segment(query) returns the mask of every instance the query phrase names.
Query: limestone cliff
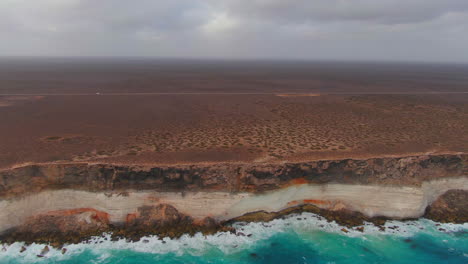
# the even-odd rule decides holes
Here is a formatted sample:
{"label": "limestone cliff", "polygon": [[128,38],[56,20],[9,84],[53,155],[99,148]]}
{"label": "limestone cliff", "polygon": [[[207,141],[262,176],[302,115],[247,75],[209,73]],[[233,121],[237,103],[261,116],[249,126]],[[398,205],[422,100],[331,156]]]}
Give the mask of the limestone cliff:
{"label": "limestone cliff", "polygon": [[0,241],[9,242],[19,241],[38,242],[74,243],[103,232],[111,232],[116,236],[137,239],[144,235],[156,234],[173,237],[198,232],[210,233],[221,230],[233,231],[229,224],[235,221],[268,221],[288,214],[306,211],[315,213],[349,227],[362,224],[364,220],[380,225],[387,219],[406,219],[424,216],[433,220],[466,223],[466,194],[468,190],[468,154],[446,154],[403,157],[389,157],[358,160],[354,159],[313,161],[301,163],[280,163],[276,164],[254,163],[247,164],[231,163],[204,165],[144,166],[131,166],[111,164],[69,163],[35,164],[0,171]]}
{"label": "limestone cliff", "polygon": [[301,163],[265,164],[228,164],[160,166],[128,166],[105,164],[71,163],[59,164],[43,164],[31,165],[0,171],[0,197],[4,198],[37,192],[48,189],[63,189],[68,188],[91,191],[138,190],[177,191],[207,191],[211,190],[233,192],[259,192],[278,189],[290,184],[299,183],[330,183],[365,184],[418,186],[424,181],[452,177],[457,177],[468,174],[468,154],[457,155],[433,155],[391,158],[375,158],[363,160],[346,159],[342,160],[326,160]]}

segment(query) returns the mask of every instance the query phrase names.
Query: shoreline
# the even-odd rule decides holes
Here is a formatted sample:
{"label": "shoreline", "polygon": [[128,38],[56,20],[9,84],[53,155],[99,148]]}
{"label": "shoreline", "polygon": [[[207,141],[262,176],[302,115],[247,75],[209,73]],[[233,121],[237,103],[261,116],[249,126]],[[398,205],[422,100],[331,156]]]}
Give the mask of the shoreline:
{"label": "shoreline", "polygon": [[157,235],[175,237],[199,232],[210,234],[220,231],[236,232],[232,227],[232,223],[257,221],[264,222],[297,213],[310,212],[345,226],[354,227],[369,222],[381,227],[387,220],[396,219],[402,220],[426,217],[443,222],[468,223],[468,154],[444,154],[385,158],[324,160],[299,163],[267,164],[263,163],[168,166],[121,166],[106,164],[62,164],[30,165],[0,172],[0,241],[10,243],[17,241],[63,244],[80,242],[110,231],[115,238],[124,237],[135,241],[146,235]]}
{"label": "shoreline", "polygon": [[[76,242],[84,241],[90,237],[111,231],[117,237],[124,237],[136,240],[146,235],[162,235],[173,237],[199,232],[210,234],[221,230],[235,232],[230,225],[236,222],[266,222],[296,213],[311,212],[348,227],[353,227],[369,222],[381,227],[387,220],[399,220],[416,219],[424,216],[426,208],[446,192],[452,190],[461,190],[468,193],[468,179],[464,177],[454,178],[424,182],[420,188],[406,186],[398,187],[363,185],[326,184],[320,185],[302,184],[260,194],[215,192],[189,192],[185,193],[142,191],[109,194],[71,190],[46,191],[18,199],[0,201],[0,228],[0,241],[52,242],[58,245],[72,241]],[[51,229],[44,221],[50,221],[61,228]]]}
{"label": "shoreline", "polygon": [[468,230],[468,225],[439,223],[423,218],[415,220],[401,221],[389,221],[379,227],[369,222],[357,227],[350,228],[340,225],[335,222],[330,222],[318,215],[311,213],[300,213],[287,216],[264,223],[247,223],[241,222],[232,224],[236,232],[228,232],[222,231],[211,234],[196,233],[192,235],[188,234],[173,238],[161,236],[147,235],[138,240],[133,240],[123,237],[117,237],[109,233],[100,234],[78,243],[58,245],[53,243],[34,243],[16,242],[8,244],[4,243],[0,253],[0,259],[19,258],[30,261],[36,261],[42,258],[46,259],[65,260],[79,256],[85,251],[94,255],[99,256],[110,250],[126,250],[136,253],[171,254],[195,254],[204,252],[213,248],[219,249],[226,254],[231,254],[243,250],[250,250],[252,245],[266,241],[277,235],[299,232],[307,237],[313,234],[320,237],[325,233],[335,237],[360,238],[364,239],[372,237],[383,239],[397,239],[403,243],[411,243],[417,234],[424,234],[434,236],[441,236],[445,239],[450,239],[458,233],[463,234]]}

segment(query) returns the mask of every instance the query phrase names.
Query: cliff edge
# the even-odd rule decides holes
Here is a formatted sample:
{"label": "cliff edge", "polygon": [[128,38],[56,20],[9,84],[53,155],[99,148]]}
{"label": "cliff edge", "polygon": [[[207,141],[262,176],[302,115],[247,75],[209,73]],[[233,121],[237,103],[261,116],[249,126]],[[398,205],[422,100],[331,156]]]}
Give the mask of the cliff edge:
{"label": "cliff edge", "polygon": [[467,221],[466,215],[468,184],[468,154],[446,154],[385,158],[327,160],[298,163],[269,164],[259,163],[231,163],[204,165],[146,166],[128,166],[113,164],[67,163],[34,164],[0,171],[0,240],[6,242],[22,241],[35,242],[75,243],[94,235],[111,232],[115,235],[137,239],[143,235],[156,234],[173,237],[198,232],[212,233],[221,230],[232,230],[230,224],[236,221],[268,221],[291,213],[312,212],[349,227],[360,225],[367,221],[381,226],[387,219],[413,219],[423,216],[441,222],[463,223]]}

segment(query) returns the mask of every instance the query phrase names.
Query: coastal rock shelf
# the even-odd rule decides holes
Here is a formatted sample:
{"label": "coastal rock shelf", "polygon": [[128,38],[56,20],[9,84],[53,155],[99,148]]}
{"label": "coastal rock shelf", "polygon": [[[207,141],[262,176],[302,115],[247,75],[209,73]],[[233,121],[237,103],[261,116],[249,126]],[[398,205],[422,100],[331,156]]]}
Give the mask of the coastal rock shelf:
{"label": "coastal rock shelf", "polygon": [[[379,219],[406,219],[424,216],[441,221],[466,222],[467,207],[468,179],[467,154],[449,154],[391,158],[378,158],[363,160],[334,160],[292,164],[223,164],[182,166],[132,166],[93,164],[36,164],[0,171],[0,240],[12,242],[18,240],[47,242],[54,241],[69,241],[70,234],[80,239],[108,231],[137,238],[142,235],[152,233],[173,236],[185,232],[228,230],[231,221],[267,221],[286,214],[308,211],[320,214],[331,220],[340,221],[346,225]],[[358,219],[349,222],[346,218]]]}

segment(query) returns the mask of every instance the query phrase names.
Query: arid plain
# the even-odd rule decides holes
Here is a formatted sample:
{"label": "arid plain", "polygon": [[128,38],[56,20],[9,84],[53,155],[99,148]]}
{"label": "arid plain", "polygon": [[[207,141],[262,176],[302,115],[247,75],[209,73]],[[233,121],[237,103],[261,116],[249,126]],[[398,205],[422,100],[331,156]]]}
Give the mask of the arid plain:
{"label": "arid plain", "polygon": [[461,65],[392,64],[321,62],[263,62],[183,61],[174,60],[150,61],[133,60],[123,61],[103,60],[29,59],[5,59],[0,65],[0,166],[4,168],[30,163],[67,162],[92,162],[122,164],[186,164],[232,162],[252,162],[269,163],[307,161],[323,159],[401,156],[424,153],[455,153],[468,151],[468,67]]}

